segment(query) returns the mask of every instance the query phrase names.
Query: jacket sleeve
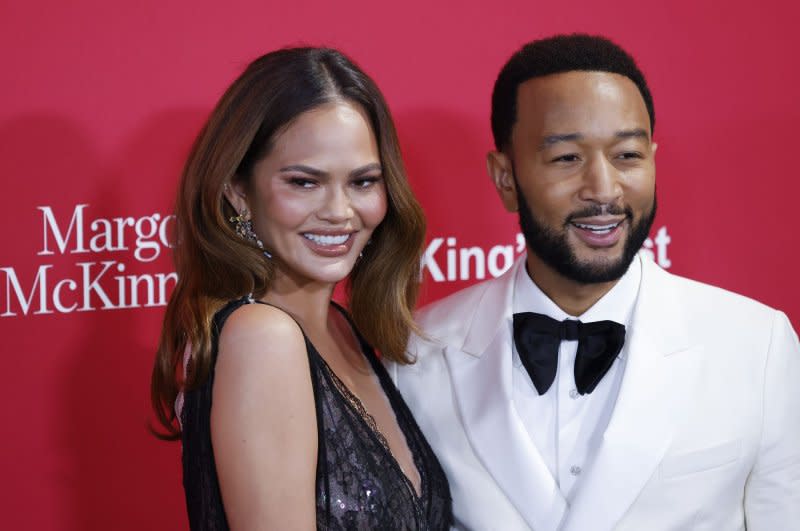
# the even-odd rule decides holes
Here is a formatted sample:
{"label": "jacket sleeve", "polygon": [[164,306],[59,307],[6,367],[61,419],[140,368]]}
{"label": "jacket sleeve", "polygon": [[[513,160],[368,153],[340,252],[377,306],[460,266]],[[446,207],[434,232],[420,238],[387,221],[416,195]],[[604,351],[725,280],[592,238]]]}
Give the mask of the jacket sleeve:
{"label": "jacket sleeve", "polygon": [[777,312],[774,319],[763,379],[762,417],[763,421],[759,452],[745,488],[745,512],[748,531],[800,530],[800,346],[797,336],[784,313]]}

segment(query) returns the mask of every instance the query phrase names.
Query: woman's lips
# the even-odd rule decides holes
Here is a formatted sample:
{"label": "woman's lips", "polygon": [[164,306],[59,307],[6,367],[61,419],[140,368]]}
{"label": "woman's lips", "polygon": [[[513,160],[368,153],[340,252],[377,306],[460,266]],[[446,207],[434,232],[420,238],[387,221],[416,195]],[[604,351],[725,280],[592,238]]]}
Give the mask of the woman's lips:
{"label": "woman's lips", "polygon": [[355,239],[355,232],[339,233],[326,233],[304,232],[302,235],[307,246],[315,253],[327,257],[337,257],[347,254],[351,249]]}

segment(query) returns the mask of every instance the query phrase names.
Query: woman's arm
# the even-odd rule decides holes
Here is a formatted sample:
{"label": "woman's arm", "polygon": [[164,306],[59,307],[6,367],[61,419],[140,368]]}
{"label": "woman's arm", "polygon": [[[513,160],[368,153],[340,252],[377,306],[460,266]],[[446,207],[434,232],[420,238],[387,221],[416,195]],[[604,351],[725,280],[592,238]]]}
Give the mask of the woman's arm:
{"label": "woman's arm", "polygon": [[300,530],[316,528],[315,491],[317,436],[315,405],[304,338],[298,325],[285,313],[270,306],[251,304],[238,309],[228,319],[220,336],[211,414],[211,434],[223,503],[229,525],[235,530],[285,529]]}

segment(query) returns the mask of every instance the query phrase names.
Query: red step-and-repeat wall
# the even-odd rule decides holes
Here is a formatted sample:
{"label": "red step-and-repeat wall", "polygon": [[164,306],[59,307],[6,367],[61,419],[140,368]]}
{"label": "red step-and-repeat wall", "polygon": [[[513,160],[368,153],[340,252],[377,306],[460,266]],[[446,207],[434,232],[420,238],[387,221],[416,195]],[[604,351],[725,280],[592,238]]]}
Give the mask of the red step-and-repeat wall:
{"label": "red step-and-repeat wall", "polygon": [[381,85],[396,119],[411,180],[429,218],[424,302],[502,272],[522,250],[515,217],[504,212],[484,169],[491,138],[488,121],[490,89],[501,64],[523,42],[558,32],[591,31],[609,36],[634,53],[649,78],[657,107],[659,214],[646,247],[658,263],[671,271],[740,292],[785,310],[797,328],[800,323],[797,271],[800,260],[795,225],[800,197],[797,139],[800,35],[796,2],[612,1],[403,2],[298,0],[278,2],[32,0],[0,3],[0,158],[2,225],[0,229],[0,343],[2,350],[0,441],[0,520],[5,530],[186,529],[178,444],[160,442],[148,434],[150,370],[164,305],[175,279],[170,257],[170,210],[181,165],[192,140],[217,98],[250,60],[270,49],[300,43],[333,45],[351,55]]}

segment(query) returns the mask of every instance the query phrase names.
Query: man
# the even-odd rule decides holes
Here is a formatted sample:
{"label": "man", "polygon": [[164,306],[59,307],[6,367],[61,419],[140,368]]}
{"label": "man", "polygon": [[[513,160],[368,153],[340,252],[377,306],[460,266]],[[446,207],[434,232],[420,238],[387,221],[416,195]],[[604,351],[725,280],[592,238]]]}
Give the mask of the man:
{"label": "man", "polygon": [[448,475],[458,527],[479,530],[591,531],[730,530],[772,531],[800,529],[800,345],[785,315],[744,297],[669,274],[638,254],[656,212],[652,98],[643,76],[629,54],[604,38],[573,34],[536,41],[520,49],[499,73],[492,99],[492,127],[497,150],[488,154],[488,171],[507,210],[518,212],[528,251],[506,274],[457,293],[423,310],[418,318],[426,337],[414,337],[409,347],[418,363],[389,369]]}

